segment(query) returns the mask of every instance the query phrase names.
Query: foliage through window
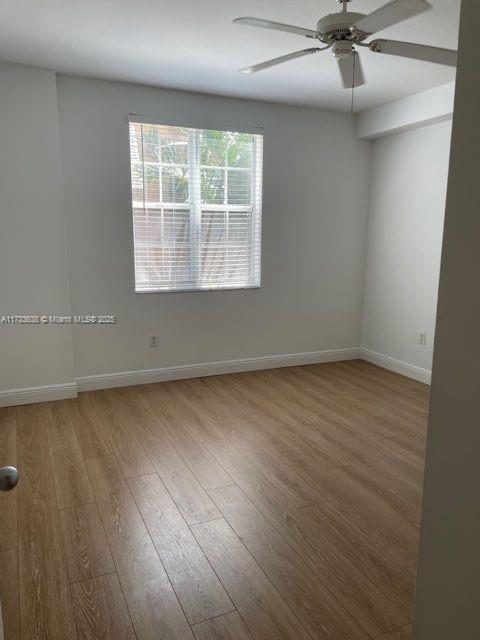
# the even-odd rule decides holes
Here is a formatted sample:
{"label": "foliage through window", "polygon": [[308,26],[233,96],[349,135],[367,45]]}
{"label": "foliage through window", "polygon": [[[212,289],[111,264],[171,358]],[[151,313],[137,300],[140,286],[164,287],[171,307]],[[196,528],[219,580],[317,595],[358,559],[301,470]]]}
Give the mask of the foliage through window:
{"label": "foliage through window", "polygon": [[130,145],[135,266],[135,291],[142,292],[185,290],[251,288],[260,286],[260,262],[263,136],[245,133],[197,129],[136,122],[130,122]]}

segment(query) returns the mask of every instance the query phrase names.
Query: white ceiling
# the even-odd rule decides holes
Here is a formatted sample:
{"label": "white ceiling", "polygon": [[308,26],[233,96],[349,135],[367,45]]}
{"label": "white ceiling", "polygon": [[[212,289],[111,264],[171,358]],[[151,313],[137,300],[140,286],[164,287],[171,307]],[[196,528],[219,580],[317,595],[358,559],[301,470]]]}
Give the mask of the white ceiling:
{"label": "white ceiling", "polygon": [[[311,46],[311,40],[290,34],[232,25],[232,18],[250,15],[313,28],[320,16],[340,10],[335,0],[155,0],[4,0],[0,6],[0,59],[47,67],[63,72],[225,95],[344,110],[350,107],[350,93],[341,88],[335,61],[330,51],[293,61],[253,76],[245,76],[236,72],[239,68]],[[361,55],[368,84],[356,90],[356,110],[360,111],[410,94],[452,81],[456,73],[451,68],[376,54],[366,50]],[[432,10],[381,33],[382,36],[451,48],[457,48],[460,0],[429,0],[435,6]],[[350,6],[353,11],[368,13],[384,4],[387,0],[354,0]]]}

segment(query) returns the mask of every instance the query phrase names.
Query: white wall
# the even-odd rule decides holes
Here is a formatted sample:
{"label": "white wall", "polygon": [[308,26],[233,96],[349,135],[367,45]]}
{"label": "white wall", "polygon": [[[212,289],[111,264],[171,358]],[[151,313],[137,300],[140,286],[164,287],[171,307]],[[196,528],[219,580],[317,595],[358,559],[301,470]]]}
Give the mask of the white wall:
{"label": "white wall", "polygon": [[480,291],[479,285],[480,263],[480,190],[479,167],[480,130],[478,119],[480,102],[478,28],[480,21],[480,6],[479,2],[463,1],[462,6],[458,71],[453,128],[451,163],[448,187],[439,296],[437,331],[432,380],[432,393],[428,437],[419,566],[417,583],[414,640],[477,640],[480,636],[479,578],[480,572],[480,461],[479,397],[480,393]]}
{"label": "white wall", "polygon": [[[113,327],[74,327],[76,376],[277,354],[357,347],[360,339],[364,256],[371,143],[355,139],[355,123],[346,116],[322,111],[191,94],[132,85],[60,76],[57,80],[73,310],[77,314],[114,314],[119,322]],[[264,193],[262,286],[260,290],[147,294],[134,294],[127,113],[159,117],[167,123],[233,129],[252,126],[264,126]],[[160,335],[160,348],[153,349],[148,346],[148,334]]]}
{"label": "white wall", "polygon": [[[415,367],[429,371],[431,367],[444,214],[451,131],[451,122],[444,122],[414,130],[395,134],[376,140],[373,145],[365,282],[362,342],[364,348]],[[418,345],[418,333],[421,329],[427,331],[427,346]]]}
{"label": "white wall", "polygon": [[[52,314],[69,315],[70,309],[67,269],[65,227],[63,209],[55,76],[54,72],[18,65],[0,63],[0,198],[1,216],[0,247],[0,316],[18,314]],[[0,390],[73,382],[72,334],[70,326],[26,326],[0,324]]]}
{"label": "white wall", "polygon": [[397,132],[409,130],[440,122],[451,121],[453,112],[455,82],[451,82],[368,110],[361,113],[357,119],[357,134],[359,138],[373,139]]}
{"label": "white wall", "polygon": [[[119,317],[116,326],[0,326],[0,391],[42,385],[71,384],[66,394],[74,393],[76,377],[199,363],[359,347],[365,284],[362,346],[421,368],[430,368],[450,129],[448,122],[379,139],[373,144],[355,137],[355,122],[342,114],[62,76],[46,70],[2,63],[0,91],[2,230],[0,238],[1,314],[111,314]],[[264,208],[262,286],[261,290],[134,294],[127,113],[157,116],[168,122],[220,128],[265,127]],[[427,348],[417,345],[417,332],[423,328],[430,334]],[[160,335],[160,347],[152,350],[148,345],[149,334]],[[371,180],[367,258],[365,252],[370,176]]]}

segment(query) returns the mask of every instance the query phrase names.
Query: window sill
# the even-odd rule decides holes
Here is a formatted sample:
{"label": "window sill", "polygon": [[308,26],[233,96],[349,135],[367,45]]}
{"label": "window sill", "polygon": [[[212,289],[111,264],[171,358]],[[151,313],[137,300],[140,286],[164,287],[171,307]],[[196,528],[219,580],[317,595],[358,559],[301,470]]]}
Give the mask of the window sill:
{"label": "window sill", "polygon": [[143,290],[135,290],[135,294],[167,294],[192,293],[197,293],[231,291],[238,291],[257,290],[261,288],[261,285],[251,285],[253,286],[233,287],[221,287],[201,288],[167,289]]}

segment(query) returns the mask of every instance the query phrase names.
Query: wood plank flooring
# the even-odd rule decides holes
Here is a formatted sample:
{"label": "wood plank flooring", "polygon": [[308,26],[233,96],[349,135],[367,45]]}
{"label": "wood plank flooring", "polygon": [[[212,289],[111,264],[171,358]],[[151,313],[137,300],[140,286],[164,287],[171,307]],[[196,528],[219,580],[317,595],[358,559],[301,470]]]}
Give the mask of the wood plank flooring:
{"label": "wood plank flooring", "polygon": [[0,463],[18,465],[22,477],[16,491],[0,495],[0,602],[3,609],[5,640],[370,640],[410,640],[415,582],[429,387],[361,361],[353,361],[228,375],[79,394],[79,399],[0,409]]}

